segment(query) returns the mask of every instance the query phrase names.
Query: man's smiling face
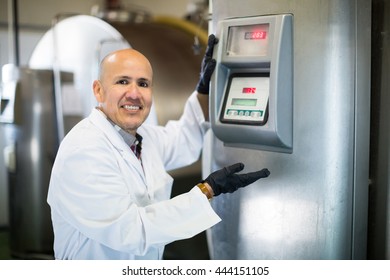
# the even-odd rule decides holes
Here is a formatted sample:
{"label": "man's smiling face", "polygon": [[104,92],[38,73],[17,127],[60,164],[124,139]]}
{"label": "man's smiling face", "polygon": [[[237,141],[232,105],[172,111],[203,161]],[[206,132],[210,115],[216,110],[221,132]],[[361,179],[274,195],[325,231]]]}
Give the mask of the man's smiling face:
{"label": "man's smiling face", "polygon": [[148,60],[140,53],[132,49],[125,49],[114,53],[106,57],[101,64],[99,80],[94,81],[93,87],[95,96],[100,105],[100,108],[110,120],[126,131],[134,135],[139,126],[141,126],[148,116],[152,105],[152,83],[153,73],[152,68]]}

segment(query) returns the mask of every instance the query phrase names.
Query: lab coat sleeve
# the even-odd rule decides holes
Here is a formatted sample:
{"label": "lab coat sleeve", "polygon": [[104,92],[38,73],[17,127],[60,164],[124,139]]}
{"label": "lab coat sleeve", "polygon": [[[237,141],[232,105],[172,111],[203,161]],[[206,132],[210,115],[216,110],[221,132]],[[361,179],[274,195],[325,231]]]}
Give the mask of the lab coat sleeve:
{"label": "lab coat sleeve", "polygon": [[185,105],[183,114],[179,120],[173,120],[168,122],[165,127],[149,126],[145,129],[141,128],[141,135],[148,134],[144,139],[153,139],[154,144],[158,146],[158,150],[162,159],[163,159],[166,170],[171,170],[189,165],[198,160],[203,146],[203,138],[210,126],[208,122],[206,122],[201,107],[197,98],[197,92],[193,92],[187,101]]}
{"label": "lab coat sleeve", "polygon": [[[215,214],[205,196],[195,187],[189,192],[170,200],[159,202],[143,207],[139,206],[129,188],[123,181],[123,176],[118,167],[118,158],[113,147],[101,152],[101,147],[109,147],[105,140],[97,136],[90,139],[79,140],[87,144],[68,149],[64,148],[58,155],[53,168],[49,191],[48,201],[53,210],[57,213],[83,236],[118,251],[130,253],[136,255],[143,255],[152,247],[158,247],[180,239],[189,238],[210,227],[220,221],[219,217]],[[61,235],[55,237],[61,238]]]}
{"label": "lab coat sleeve", "polygon": [[188,193],[174,197],[170,201],[168,208],[166,202],[159,203],[140,209],[140,215],[145,227],[149,229],[146,233],[145,238],[146,244],[154,243],[167,244],[166,240],[178,240],[188,238],[194,236],[194,228],[202,228],[207,229],[219,222],[220,219],[211,208],[210,204],[198,187],[194,187]]}

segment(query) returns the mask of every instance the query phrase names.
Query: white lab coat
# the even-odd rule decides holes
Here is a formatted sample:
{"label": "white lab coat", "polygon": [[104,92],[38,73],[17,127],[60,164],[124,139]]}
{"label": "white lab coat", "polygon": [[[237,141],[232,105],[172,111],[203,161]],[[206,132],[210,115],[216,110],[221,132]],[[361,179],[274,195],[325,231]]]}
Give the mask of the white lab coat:
{"label": "white lab coat", "polygon": [[196,186],[188,192],[169,200],[173,180],[165,171],[190,164],[199,158],[205,130],[202,126],[204,122],[203,114],[195,94],[192,94],[187,103],[182,118],[178,121],[171,121],[164,127],[144,125],[138,129],[138,133],[143,136],[142,147],[142,166],[116,130],[98,110],[94,109],[89,117],[77,124],[62,141],[52,171],[48,196],[48,202],[50,206],[55,237],[54,248],[56,259],[161,259],[165,245],[176,240],[189,238],[207,229],[220,221],[206,197]]}

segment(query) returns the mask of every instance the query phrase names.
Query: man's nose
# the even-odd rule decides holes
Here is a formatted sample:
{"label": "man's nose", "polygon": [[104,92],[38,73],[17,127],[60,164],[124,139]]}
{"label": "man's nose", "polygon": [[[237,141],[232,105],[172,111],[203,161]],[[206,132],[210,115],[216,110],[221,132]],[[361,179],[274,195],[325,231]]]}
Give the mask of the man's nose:
{"label": "man's nose", "polygon": [[139,93],[140,93],[138,85],[135,83],[131,83],[127,86],[126,91],[126,98],[133,99],[137,99],[139,97]]}

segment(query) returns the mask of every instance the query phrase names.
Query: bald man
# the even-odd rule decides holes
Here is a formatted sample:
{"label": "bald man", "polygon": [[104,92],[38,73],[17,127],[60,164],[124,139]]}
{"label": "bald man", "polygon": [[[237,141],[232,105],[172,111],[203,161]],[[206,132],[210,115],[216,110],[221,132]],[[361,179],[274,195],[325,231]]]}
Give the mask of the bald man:
{"label": "bald man", "polygon": [[166,171],[191,164],[199,158],[206,130],[205,119],[207,112],[208,89],[210,77],[215,66],[215,61],[211,59],[212,49],[216,41],[210,40],[202,66],[200,81],[185,105],[184,112],[179,120],[170,122],[164,127],[149,125],[144,123],[150,111],[152,103],[153,73],[151,65],[146,57],[134,49],[125,49],[114,52],[105,57],[101,63],[99,77],[93,84],[93,89],[98,105],[87,118],[78,123],[66,136],[60,146],[52,171],[48,196],[54,231],[54,250],[56,259],[161,259],[165,245],[176,240],[189,238],[209,228],[221,220],[210,205],[209,199],[222,193],[232,192],[268,174],[240,177],[234,174],[244,168],[241,164],[215,172],[188,192],[170,199],[173,180]]}

